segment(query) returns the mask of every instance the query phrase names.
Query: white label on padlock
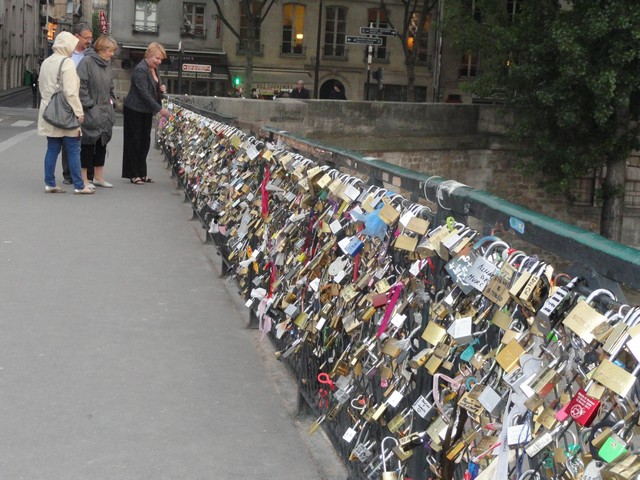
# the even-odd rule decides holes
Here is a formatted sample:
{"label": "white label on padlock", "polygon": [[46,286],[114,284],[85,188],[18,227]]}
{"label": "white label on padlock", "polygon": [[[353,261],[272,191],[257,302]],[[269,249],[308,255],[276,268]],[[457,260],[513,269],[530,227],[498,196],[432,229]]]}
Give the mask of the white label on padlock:
{"label": "white label on padlock", "polygon": [[426,260],[415,260],[410,267],[409,271],[413,276],[417,276],[420,272],[428,263]]}
{"label": "white label on padlock", "polygon": [[326,322],[326,318],[321,316],[317,323],[315,328],[318,331],[322,330],[323,327]]}
{"label": "white label on padlock", "polygon": [[285,199],[289,202],[291,202],[297,198],[296,194],[295,194],[292,192],[287,192],[285,195]]}
{"label": "white label on padlock", "polygon": [[530,444],[525,447],[525,451],[529,457],[533,457],[553,441],[552,435],[548,432],[544,432],[543,434],[535,438]]}
{"label": "white label on padlock", "polygon": [[520,445],[518,444],[528,443],[531,439],[531,431],[528,425],[524,424],[520,425],[509,426],[507,432],[507,442],[509,446]]}
{"label": "white label on padlock", "polygon": [[343,404],[349,399],[350,395],[348,391],[338,389],[333,393],[334,397],[341,405]]}
{"label": "white label on padlock", "polygon": [[344,192],[344,193],[347,197],[353,201],[354,201],[359,197],[361,192],[357,188],[352,185],[346,185]]}
{"label": "white label on padlock", "polygon": [[[358,206],[355,206],[354,208],[349,211],[352,212],[356,214],[357,215],[363,215],[364,213],[362,209]],[[352,222],[353,220],[353,215],[352,217]]]}
{"label": "white label on padlock", "polygon": [[496,266],[483,257],[477,257],[468,273],[464,279],[466,283],[472,286],[481,292],[482,292],[496,271]]}
{"label": "white label on padlock", "polygon": [[401,393],[396,390],[391,394],[387,400],[387,404],[394,408],[399,404],[403,397],[402,393]]}
{"label": "white label on padlock", "polygon": [[317,277],[309,283],[309,287],[315,292],[317,292],[319,288],[320,283],[320,279]]}
{"label": "white label on padlock", "polygon": [[351,442],[356,435],[357,434],[356,430],[350,427],[349,427],[344,434],[342,438],[342,439],[348,443],[352,443]]}
{"label": "white label on padlock", "polygon": [[346,271],[342,270],[334,277],[334,281],[337,283],[341,283],[341,281],[345,278],[346,274]]}
{"label": "white label on padlock", "polygon": [[420,417],[424,419],[429,413],[432,410],[433,406],[425,397],[421,395],[414,403],[412,407],[413,409]]}
{"label": "white label on padlock", "polygon": [[250,298],[245,304],[246,307],[249,308],[252,306],[254,298]]}
{"label": "white label on padlock", "polygon": [[251,160],[254,160],[259,154],[258,150],[256,149],[254,145],[250,145],[246,150],[246,154],[250,157]]}
{"label": "white label on padlock", "polygon": [[346,254],[348,254],[347,248],[352,238],[353,237],[345,237],[338,242],[338,244],[342,251]]}
{"label": "white label on padlock", "polygon": [[534,374],[529,377],[518,385],[519,388],[525,396],[529,398],[536,394],[536,393],[531,387],[537,375]]}
{"label": "white label on padlock", "polygon": [[331,222],[329,226],[333,234],[337,234],[341,229],[342,231],[342,226],[339,220],[338,221],[337,219],[332,222]]}
{"label": "white label on padlock", "polygon": [[472,328],[472,317],[468,316],[468,317],[459,318],[452,322],[450,326],[447,331],[450,336],[455,339],[458,344],[462,345],[470,343],[473,341]]}
{"label": "white label on padlock", "polygon": [[580,480],[602,480],[601,470],[605,467],[605,463],[596,461],[597,460],[592,460],[585,468],[584,472]]}
{"label": "white label on padlock", "polygon": [[412,213],[413,212],[407,211],[401,215],[399,219],[400,224],[405,227],[407,226],[411,219],[416,216]]}
{"label": "white label on padlock", "polygon": [[351,376],[345,376],[341,375],[335,382],[335,384],[337,388],[342,390],[346,390],[349,388],[351,381]]}
{"label": "white label on padlock", "polygon": [[626,345],[629,350],[636,358],[636,359],[640,361],[640,336],[637,336],[627,341]]}
{"label": "white label on padlock", "polygon": [[396,327],[400,328],[403,324],[406,319],[406,315],[402,314],[396,314],[391,318],[390,323]]}

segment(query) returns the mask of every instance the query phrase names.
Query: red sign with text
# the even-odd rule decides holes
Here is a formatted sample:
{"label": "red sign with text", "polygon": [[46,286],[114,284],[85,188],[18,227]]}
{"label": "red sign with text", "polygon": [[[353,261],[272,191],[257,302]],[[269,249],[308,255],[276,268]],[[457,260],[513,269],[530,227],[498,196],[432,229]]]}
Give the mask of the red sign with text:
{"label": "red sign with text", "polygon": [[108,32],[108,26],[106,16],[104,10],[100,10],[99,15],[100,27],[103,34],[107,34]]}

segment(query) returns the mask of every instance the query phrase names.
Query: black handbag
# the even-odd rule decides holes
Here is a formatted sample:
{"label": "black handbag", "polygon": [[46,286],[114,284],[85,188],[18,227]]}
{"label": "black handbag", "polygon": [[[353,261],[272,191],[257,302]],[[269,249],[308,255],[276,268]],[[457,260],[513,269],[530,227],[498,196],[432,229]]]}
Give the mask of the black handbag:
{"label": "black handbag", "polygon": [[56,83],[56,88],[50,100],[43,113],[44,120],[56,127],[64,129],[72,129],[80,126],[78,119],[60,87],[61,83],[61,69],[66,58],[61,61],[58,71]]}

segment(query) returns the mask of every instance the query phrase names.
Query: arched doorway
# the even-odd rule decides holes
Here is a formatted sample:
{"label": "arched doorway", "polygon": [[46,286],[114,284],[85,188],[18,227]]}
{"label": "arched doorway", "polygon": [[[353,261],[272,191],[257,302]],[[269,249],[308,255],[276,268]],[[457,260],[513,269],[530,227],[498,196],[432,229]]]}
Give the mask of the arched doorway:
{"label": "arched doorway", "polygon": [[331,98],[331,94],[334,88],[334,85],[337,85],[346,96],[347,94],[343,83],[336,79],[331,79],[326,81],[321,85],[319,93],[319,99],[327,99]]}

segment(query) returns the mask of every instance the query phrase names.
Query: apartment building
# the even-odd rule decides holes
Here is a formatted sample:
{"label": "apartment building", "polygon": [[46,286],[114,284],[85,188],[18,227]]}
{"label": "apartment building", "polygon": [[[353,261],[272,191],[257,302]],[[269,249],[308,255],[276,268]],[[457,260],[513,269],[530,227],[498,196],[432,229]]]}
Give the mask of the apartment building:
{"label": "apartment building", "polygon": [[[349,37],[364,38],[360,28],[372,28],[386,30],[401,29],[405,13],[403,3],[399,1],[387,4],[384,10],[377,1],[359,0],[289,2],[285,1],[273,4],[255,32],[252,87],[264,98],[269,98],[289,91],[298,80],[303,80],[306,87],[320,98],[327,98],[335,83],[341,85],[348,99],[399,101],[406,100],[407,70],[400,36],[381,35],[379,44],[370,48],[365,45],[349,43]],[[250,92],[245,82],[245,69],[247,61],[247,17],[240,1],[220,1],[224,17],[239,34],[239,39],[223,24],[212,1],[143,0],[137,1],[112,0],[109,8],[111,33],[122,46],[120,57],[124,72],[142,58],[146,46],[153,41],[163,43],[170,57],[164,72],[170,92],[194,95],[225,95],[241,92],[248,97]],[[433,13],[426,18],[426,32],[417,46],[419,53],[415,69],[416,101],[442,100],[446,98],[435,81],[434,65],[443,63],[436,61],[437,29],[431,28]],[[380,82],[374,76],[380,72],[384,75]]]}
{"label": "apartment building", "polygon": [[[479,70],[477,56],[462,55],[448,48],[436,29],[441,11],[440,4],[424,17],[424,33],[414,46],[415,20],[421,12],[406,12],[402,1],[386,2],[384,8],[376,0],[313,0],[293,2],[282,1],[272,5],[255,31],[252,87],[263,99],[285,94],[301,79],[316,98],[327,98],[334,85],[340,85],[349,100],[405,101],[407,97],[408,71],[401,37],[397,35],[369,36],[361,32],[367,28],[382,31],[408,31],[404,41],[417,51],[414,73],[415,101],[473,101],[459,90],[460,82],[473,78]],[[36,72],[40,61],[50,53],[50,46],[58,32],[71,30],[74,24],[81,22],[92,24],[96,35],[101,31],[109,32],[122,47],[113,62],[117,72],[116,87],[120,97],[127,93],[130,69],[141,59],[148,44],[156,40],[165,46],[170,56],[162,72],[171,92],[195,95],[231,95],[241,92],[245,97],[251,94],[246,83],[247,47],[247,16],[239,0],[220,0],[224,17],[239,34],[239,39],[224,25],[213,2],[209,0],[0,0],[0,91],[23,85],[25,71]],[[378,44],[370,47],[356,42],[374,38]],[[410,18],[410,24],[404,25],[404,18]]]}
{"label": "apartment building", "polygon": [[30,76],[24,73],[35,71],[39,63],[41,30],[40,19],[40,5],[38,0],[0,0],[0,91],[16,88],[30,82]]}

